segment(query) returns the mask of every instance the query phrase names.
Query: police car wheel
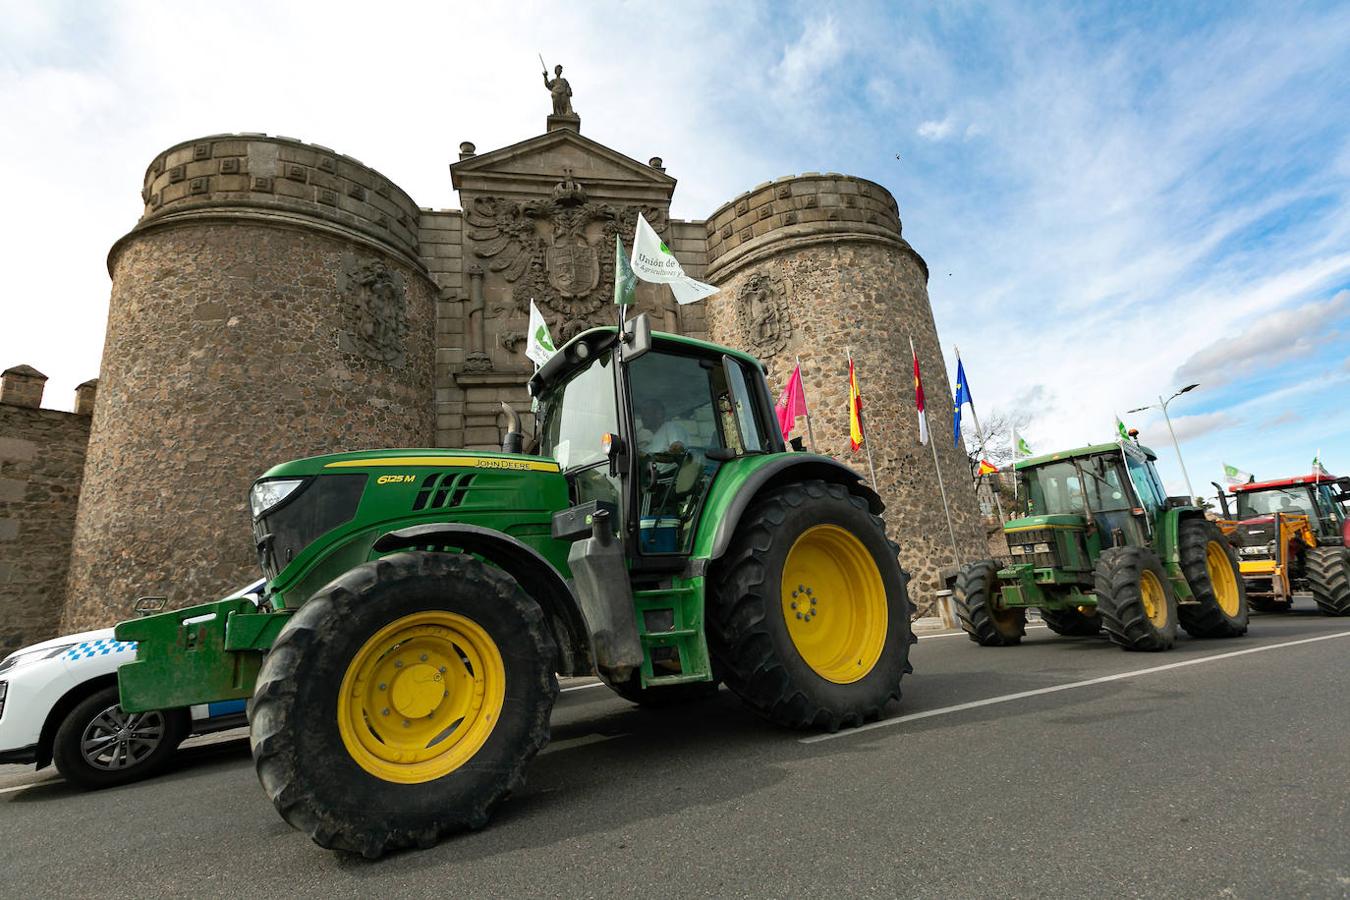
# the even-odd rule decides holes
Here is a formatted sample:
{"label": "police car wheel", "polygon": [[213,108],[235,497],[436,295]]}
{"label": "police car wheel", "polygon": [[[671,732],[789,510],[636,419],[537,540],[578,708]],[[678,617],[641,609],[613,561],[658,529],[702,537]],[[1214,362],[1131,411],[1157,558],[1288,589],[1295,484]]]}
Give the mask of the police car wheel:
{"label": "police car wheel", "polygon": [[97,789],[121,785],[145,778],[162,768],[188,733],[189,718],[185,710],[155,711],[144,713],[127,713],[120,708],[117,686],[109,686],[93,693],[75,705],[58,725],[53,741],[52,754],[55,767],[71,783],[86,789]]}

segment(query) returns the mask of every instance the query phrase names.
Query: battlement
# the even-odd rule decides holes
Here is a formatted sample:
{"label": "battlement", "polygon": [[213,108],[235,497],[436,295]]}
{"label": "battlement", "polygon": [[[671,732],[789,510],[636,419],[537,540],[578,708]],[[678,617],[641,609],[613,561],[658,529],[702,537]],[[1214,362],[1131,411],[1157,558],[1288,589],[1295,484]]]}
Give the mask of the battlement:
{"label": "battlement", "polygon": [[[33,367],[23,363],[9,368],[0,373],[0,404],[40,410],[48,377]],[[97,387],[97,378],[83,383],[76,388],[75,415],[91,416]]]}
{"label": "battlement", "polygon": [[[210,135],[177,144],[157,155],[146,170],[142,185],[143,214],[133,233],[181,218],[271,218],[275,224],[302,219],[347,231],[394,249],[417,260],[419,207],[407,193],[378,172],[355,159],[321,145],[305,143],[293,138],[252,133]],[[111,251],[115,256],[123,242]]]}
{"label": "battlement", "polygon": [[898,205],[887,189],[872,181],[843,174],[810,172],[762,183],[718,208],[706,221],[708,276],[713,281],[724,278],[759,256],[759,252],[782,242],[807,243],[850,236],[903,244]]}

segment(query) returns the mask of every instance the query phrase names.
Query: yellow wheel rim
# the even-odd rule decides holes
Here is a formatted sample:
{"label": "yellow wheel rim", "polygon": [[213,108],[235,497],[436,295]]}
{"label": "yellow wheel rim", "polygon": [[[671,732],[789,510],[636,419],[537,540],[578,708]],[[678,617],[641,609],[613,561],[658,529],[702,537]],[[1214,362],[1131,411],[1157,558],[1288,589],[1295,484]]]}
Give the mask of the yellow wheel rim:
{"label": "yellow wheel rim", "polygon": [[789,634],[798,653],[811,669],[827,681],[842,684],[856,682],[867,675],[881,657],[888,628],[888,609],[885,588],[879,570],[869,551],[853,534],[835,525],[815,525],[801,534],[790,549],[784,567],[781,586],[782,609]]}
{"label": "yellow wheel rim", "polygon": [[349,664],[341,684],[337,714],[341,739],[352,759],[367,772],[386,781],[405,784],[425,783],[452,773],[475,755],[486,741],[500,717],[505,695],[505,673],[502,655],[487,631],[459,613],[428,611],[405,616],[385,626],[362,645]]}
{"label": "yellow wheel rim", "polygon": [[1157,628],[1161,628],[1167,625],[1168,610],[1165,591],[1161,582],[1153,571],[1145,570],[1141,574],[1140,585],[1141,597],[1145,612],[1151,623]]}
{"label": "yellow wheel rim", "polygon": [[1228,556],[1218,541],[1209,541],[1206,550],[1206,559],[1209,578],[1216,599],[1223,612],[1230,617],[1237,616],[1239,611],[1239,595],[1236,577]]}

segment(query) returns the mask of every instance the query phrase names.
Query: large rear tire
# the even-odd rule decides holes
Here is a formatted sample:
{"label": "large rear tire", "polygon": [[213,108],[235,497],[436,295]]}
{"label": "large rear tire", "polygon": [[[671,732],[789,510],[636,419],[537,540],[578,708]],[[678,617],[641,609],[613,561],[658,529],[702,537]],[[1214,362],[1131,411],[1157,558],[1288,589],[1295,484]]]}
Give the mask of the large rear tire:
{"label": "large rear tire", "polygon": [[1142,547],[1111,547],[1101,553],[1094,571],[1095,587],[1104,627],[1112,641],[1127,650],[1144,651],[1160,651],[1169,649],[1174,645],[1178,626],[1176,598],[1161,561],[1153,551]]}
{"label": "large rear tire", "polygon": [[1089,615],[1075,608],[1050,609],[1041,608],[1040,612],[1043,621],[1050,630],[1062,636],[1096,636],[1102,631],[1102,620],[1100,614],[1094,611]]}
{"label": "large rear tire", "polygon": [[1180,562],[1188,585],[1198,603],[1178,605],[1179,625],[1191,636],[1197,638],[1222,638],[1240,636],[1248,631],[1249,611],[1245,587],[1235,550],[1214,523],[1201,518],[1192,518],[1181,521],[1178,537]]}
{"label": "large rear tire", "polygon": [[557,695],[556,650],[540,607],[507,574],[467,555],[407,551],[356,566],[321,590],[295,613],[266,656],[249,709],[252,749],[259,780],[283,818],[323,847],[377,857],[390,849],[433,845],[442,834],[484,826],[495,806],[522,782],[525,766],[548,741],[549,715]]}
{"label": "large rear tire", "polygon": [[983,560],[968,564],[958,573],[953,590],[953,598],[961,626],[971,640],[982,646],[1010,646],[1018,644],[1025,633],[1026,611],[1021,608],[1003,609],[996,604],[999,587],[996,575],[999,565],[993,560]]}
{"label": "large rear tire", "polygon": [[1350,548],[1329,546],[1312,548],[1307,551],[1306,562],[1307,576],[1314,601],[1325,616],[1350,616]]}
{"label": "large rear tire", "polygon": [[781,726],[834,731],[878,718],[888,702],[899,699],[901,676],[910,671],[908,655],[912,637],[906,575],[899,566],[896,547],[887,540],[881,520],[870,514],[866,502],[838,485],[812,480],[779,488],[756,500],[739,523],[733,542],[711,581],[716,585],[707,613],[709,643],[716,669],[730,690],[759,715]]}

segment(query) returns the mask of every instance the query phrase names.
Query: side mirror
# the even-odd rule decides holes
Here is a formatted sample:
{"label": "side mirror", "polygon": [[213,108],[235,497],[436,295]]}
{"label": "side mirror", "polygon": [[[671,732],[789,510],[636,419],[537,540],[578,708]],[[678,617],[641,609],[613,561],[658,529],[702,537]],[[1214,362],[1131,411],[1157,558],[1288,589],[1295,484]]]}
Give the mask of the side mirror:
{"label": "side mirror", "polygon": [[162,611],[167,604],[167,597],[163,596],[147,596],[138,598],[134,604],[134,610],[139,616],[144,617]]}
{"label": "side mirror", "polygon": [[650,319],[645,312],[624,323],[621,339],[621,359],[625,362],[633,361],[649,351],[652,346],[652,337]]}

